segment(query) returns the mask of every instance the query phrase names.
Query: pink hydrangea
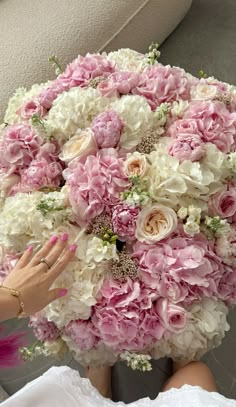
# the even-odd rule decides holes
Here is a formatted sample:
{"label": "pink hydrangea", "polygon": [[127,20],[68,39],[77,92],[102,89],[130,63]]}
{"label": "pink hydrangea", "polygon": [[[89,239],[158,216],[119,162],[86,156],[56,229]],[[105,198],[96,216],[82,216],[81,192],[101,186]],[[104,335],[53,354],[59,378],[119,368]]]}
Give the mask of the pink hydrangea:
{"label": "pink hydrangea", "polygon": [[115,64],[108,60],[105,55],[98,55],[94,54],[92,55],[88,53],[86,56],[79,56],[67,66],[64,72],[58,76],[56,80],[52,82],[48,88],[42,91],[38,98],[40,105],[44,108],[48,110],[51,108],[53,102],[61,92],[67,91],[73,87],[87,87],[91,79],[94,79],[98,77],[103,77],[105,78],[112,73],[115,69]]}
{"label": "pink hydrangea", "polygon": [[29,166],[31,162],[36,156],[39,151],[42,142],[41,140],[30,126],[25,124],[16,124],[16,125],[7,127],[3,130],[2,135],[2,140],[0,144],[0,163],[2,167],[4,167],[9,174],[15,173],[17,174],[23,169]]}
{"label": "pink hydrangea", "polygon": [[16,265],[20,257],[20,254],[10,252],[6,252],[1,246],[0,249],[1,256],[0,261],[0,283],[3,282],[8,275],[13,269]]}
{"label": "pink hydrangea", "polygon": [[60,336],[60,332],[54,323],[55,322],[48,321],[44,315],[45,314],[41,311],[31,316],[30,319],[29,325],[33,330],[36,337],[39,341],[52,341],[56,340]]}
{"label": "pink hydrangea", "polygon": [[184,160],[189,160],[193,162],[198,161],[204,156],[206,152],[206,148],[199,135],[194,135],[182,134],[177,137],[177,138],[173,140],[169,147],[169,153],[170,155],[175,157],[181,162],[186,161]]}
{"label": "pink hydrangea", "polygon": [[116,206],[115,206],[112,212],[112,220],[113,230],[118,236],[121,241],[126,241],[133,240],[135,237],[136,225],[136,220],[140,210],[138,207],[132,207],[128,205],[124,204],[120,204]]}
{"label": "pink hydrangea", "polygon": [[162,242],[152,245],[148,245],[137,242],[133,245],[134,252],[132,257],[139,261],[139,276],[146,286],[157,290],[158,295],[167,298],[171,301],[176,303],[185,301],[190,302],[195,300],[199,300],[204,296],[210,297],[217,296],[217,288],[223,272],[223,268],[221,260],[214,252],[214,242],[210,242],[201,234],[190,237],[182,233],[178,236],[172,236]]}
{"label": "pink hydrangea", "polygon": [[133,89],[138,86],[139,81],[140,79],[139,74],[135,73],[136,72],[122,71],[118,71],[120,72],[115,72],[111,74],[108,78],[100,83],[97,88],[103,96],[112,97],[118,97],[121,95],[126,95],[132,92]]}
{"label": "pink hydrangea", "polygon": [[81,351],[86,351],[91,349],[96,346],[97,342],[98,342],[97,338],[94,334],[93,331],[94,331],[92,322],[90,321],[78,320],[74,320],[69,323],[64,329],[64,334],[72,340],[78,346]]}
{"label": "pink hydrangea", "polygon": [[195,101],[190,103],[188,107],[184,113],[183,119],[191,119],[191,124],[194,119],[195,121],[195,125],[200,133],[203,141],[206,142],[210,142],[216,145],[221,152],[228,153],[234,150],[235,146],[236,134],[236,113],[230,113],[227,109],[223,103],[215,101]]}
{"label": "pink hydrangea", "polygon": [[147,291],[139,281],[134,281],[128,278],[125,283],[121,283],[110,278],[105,280],[100,292],[101,297],[93,311],[92,322],[96,333],[106,345],[117,351],[128,350],[141,350],[146,346],[158,340],[163,336],[165,329],[157,312],[154,303],[157,297],[155,293],[151,290]]}
{"label": "pink hydrangea", "polygon": [[236,305],[236,269],[228,266],[225,266],[225,271],[221,280],[220,281],[218,291],[219,294],[219,298],[223,300],[228,306]]}
{"label": "pink hydrangea", "polygon": [[36,115],[42,118],[46,113],[46,111],[45,109],[36,98],[35,100],[31,100],[25,103],[17,112],[21,117],[23,119],[28,120],[34,115]]}
{"label": "pink hydrangea", "polygon": [[98,152],[96,156],[91,156],[87,157],[84,163],[78,162],[74,160],[67,170],[64,171],[64,175],[66,179],[66,185],[70,186],[69,198],[74,211],[78,218],[78,223],[85,224],[91,222],[91,220],[105,211],[109,212],[113,206],[117,204],[120,200],[120,193],[130,187],[130,184],[123,170],[123,159],[118,158],[118,152],[114,149],[103,149]]}
{"label": "pink hydrangea", "polygon": [[124,126],[119,116],[115,111],[111,110],[107,110],[96,117],[93,122],[91,127],[98,147],[101,148],[116,148],[120,140],[121,134]]}
{"label": "pink hydrangea", "polygon": [[228,188],[226,185],[223,189],[210,197],[209,204],[210,213],[213,215],[217,215],[223,218],[227,218],[232,217],[235,215],[236,211],[236,188]]}
{"label": "pink hydrangea", "polygon": [[190,98],[190,88],[191,82],[188,78],[184,70],[176,67],[171,67],[170,65],[164,66],[160,64],[156,64],[146,69],[144,73],[140,75],[140,79],[138,84],[132,91],[133,94],[144,96],[154,111],[161,103],[166,102],[170,102],[182,100],[186,100]]}

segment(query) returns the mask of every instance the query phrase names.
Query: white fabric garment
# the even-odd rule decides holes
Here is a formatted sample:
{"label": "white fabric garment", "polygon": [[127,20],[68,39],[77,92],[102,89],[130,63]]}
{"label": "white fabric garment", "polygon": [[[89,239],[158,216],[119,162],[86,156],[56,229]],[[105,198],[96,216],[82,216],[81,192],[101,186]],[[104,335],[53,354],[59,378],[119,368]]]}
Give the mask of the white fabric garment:
{"label": "white fabric garment", "polygon": [[[1,404],[1,407],[71,407],[110,407],[115,406],[120,407],[128,405],[121,402],[116,403],[102,397],[90,383],[88,379],[81,378],[78,372],[73,370],[68,367],[53,367],[42,376],[27,385],[17,393]],[[179,389],[172,389],[164,393],[160,393],[154,401],[147,398],[128,404],[129,407],[184,407],[188,406],[195,407],[236,407],[236,401],[228,399],[217,393],[210,393],[198,387],[194,387],[186,385]]]}

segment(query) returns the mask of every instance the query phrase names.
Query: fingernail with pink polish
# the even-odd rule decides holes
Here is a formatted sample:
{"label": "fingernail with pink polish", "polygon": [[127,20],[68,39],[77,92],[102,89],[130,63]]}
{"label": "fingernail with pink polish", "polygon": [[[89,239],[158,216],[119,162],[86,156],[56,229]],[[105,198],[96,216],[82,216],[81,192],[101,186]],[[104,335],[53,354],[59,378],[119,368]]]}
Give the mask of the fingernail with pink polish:
{"label": "fingernail with pink polish", "polygon": [[61,289],[59,292],[59,297],[63,297],[67,295],[68,291],[67,289]]}
{"label": "fingernail with pink polish", "polygon": [[28,245],[28,251],[31,252],[32,252],[34,248],[33,247],[31,244],[29,247]]}
{"label": "fingernail with pink polish", "polygon": [[67,233],[63,233],[61,236],[61,241],[67,241],[69,236]]}
{"label": "fingernail with pink polish", "polygon": [[77,246],[78,245],[75,244],[71,245],[69,249],[71,252],[75,252],[77,248]]}
{"label": "fingernail with pink polish", "polygon": [[57,242],[58,238],[58,236],[54,235],[50,238],[49,242],[50,240],[50,243],[55,244]]}

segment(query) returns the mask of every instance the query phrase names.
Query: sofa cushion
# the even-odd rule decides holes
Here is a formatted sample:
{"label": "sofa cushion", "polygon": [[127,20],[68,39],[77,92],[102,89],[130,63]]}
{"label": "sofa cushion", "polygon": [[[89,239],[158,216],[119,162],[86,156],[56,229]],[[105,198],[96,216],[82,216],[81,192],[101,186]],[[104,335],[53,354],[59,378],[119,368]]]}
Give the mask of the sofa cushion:
{"label": "sofa cushion", "polygon": [[0,56],[0,87],[1,91],[0,106],[0,120],[3,116],[7,101],[16,87],[23,86],[29,87],[35,82],[41,82],[54,77],[54,72],[47,60],[48,56],[56,54],[63,65],[69,62],[80,53],[114,50],[123,47],[129,47],[145,53],[151,41],[162,43],[178,24],[184,16],[191,4],[191,0],[89,0],[68,0],[67,2],[59,0],[41,0],[37,2],[30,0],[0,0],[0,7]]}

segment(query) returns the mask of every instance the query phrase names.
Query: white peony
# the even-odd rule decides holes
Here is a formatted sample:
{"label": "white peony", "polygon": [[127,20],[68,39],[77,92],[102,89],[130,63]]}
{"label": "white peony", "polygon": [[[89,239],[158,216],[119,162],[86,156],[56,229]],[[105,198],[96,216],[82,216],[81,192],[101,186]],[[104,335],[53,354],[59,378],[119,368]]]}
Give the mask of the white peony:
{"label": "white peony", "polygon": [[212,100],[217,94],[217,87],[213,85],[210,85],[205,83],[201,83],[197,85],[192,87],[190,92],[191,94],[191,99],[194,100]]}
{"label": "white peony", "polygon": [[139,96],[129,95],[125,95],[111,104],[110,107],[111,109],[116,111],[124,124],[124,126],[121,137],[120,142],[120,147],[129,150],[137,146],[140,142],[144,134],[148,129],[153,127],[155,116],[145,98]]}
{"label": "white peony", "polygon": [[147,67],[148,63],[147,57],[145,55],[141,54],[137,51],[126,48],[122,48],[124,49],[118,49],[120,50],[114,52],[110,52],[107,57],[110,61],[115,62],[116,66],[118,70],[128,71],[141,72]]}
{"label": "white peony", "polygon": [[76,133],[77,129],[84,129],[90,126],[93,120],[99,113],[103,112],[111,101],[112,100],[101,95],[97,90],[92,88],[83,89],[79,87],[75,87],[70,89],[68,92],[64,92],[57,97],[53,103],[52,107],[49,112],[47,118],[47,124],[51,131],[51,135],[61,142],[65,142]]}
{"label": "white peony", "polygon": [[156,344],[151,353],[154,358],[157,359],[166,356],[170,357],[175,360],[198,360],[208,351],[220,345],[225,335],[225,332],[229,330],[229,326],[226,318],[229,311],[222,301],[212,298],[205,298],[200,302],[188,307],[189,315],[188,322],[184,331],[177,334],[167,334],[158,342]]}

